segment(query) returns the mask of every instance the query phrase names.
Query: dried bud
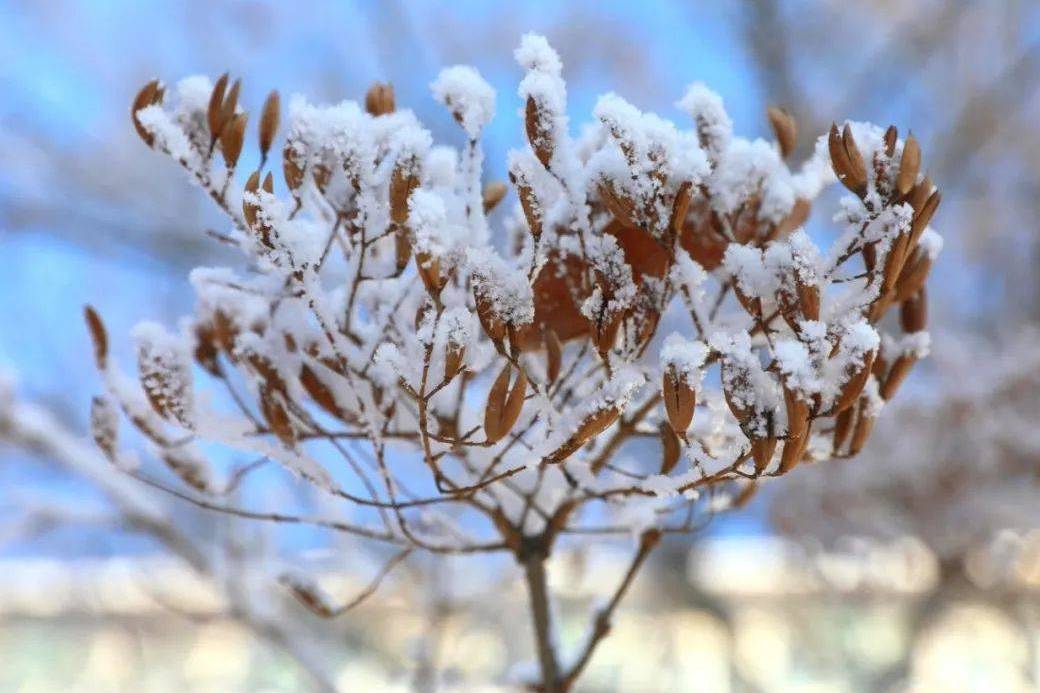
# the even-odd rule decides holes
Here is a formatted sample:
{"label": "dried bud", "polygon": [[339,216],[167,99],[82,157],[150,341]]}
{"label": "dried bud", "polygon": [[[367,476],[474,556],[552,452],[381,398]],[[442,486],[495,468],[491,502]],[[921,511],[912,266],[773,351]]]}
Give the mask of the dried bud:
{"label": "dried bud", "polygon": [[88,305],[84,307],[84,316],[92,341],[94,349],[95,362],[99,371],[104,371],[107,367],[108,343],[107,332],[101,319],[92,306]]}
{"label": "dried bud", "polygon": [[[258,211],[258,207],[247,199],[248,195],[244,195],[242,204],[243,208],[243,214],[248,227],[253,228],[256,223],[256,216]],[[252,172],[245,185],[245,193],[255,193],[259,190],[260,178],[260,170]]]}
{"label": "dried bud", "polygon": [[506,195],[508,191],[506,184],[500,181],[494,181],[489,183],[484,187],[482,197],[484,214],[487,214],[494,210]]}
{"label": "dried bud", "polygon": [[784,109],[776,106],[768,106],[767,115],[779,145],[781,156],[786,158],[794,151],[797,141],[797,124],[793,117]]}
{"label": "dried bud", "polygon": [[220,135],[221,150],[226,167],[230,170],[234,169],[240,156],[243,146],[248,114],[242,112],[231,119],[230,123],[226,124]]}
{"label": "dried bud", "polygon": [[265,101],[262,112],[259,130],[259,146],[261,154],[261,168],[266,161],[268,153],[272,145],[280,123],[280,97],[278,91],[271,91]]}
{"label": "dried bud", "polygon": [[365,97],[365,106],[366,112],[373,116],[380,116],[389,114],[395,112],[395,95],[393,86],[388,83],[382,83],[376,82],[367,91]]}

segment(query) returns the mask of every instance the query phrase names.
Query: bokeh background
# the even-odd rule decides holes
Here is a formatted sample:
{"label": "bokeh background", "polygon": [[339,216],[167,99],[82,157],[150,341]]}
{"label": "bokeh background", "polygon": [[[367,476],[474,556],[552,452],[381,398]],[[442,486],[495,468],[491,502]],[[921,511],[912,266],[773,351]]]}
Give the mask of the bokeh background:
{"label": "bokeh background", "polygon": [[[802,155],[834,119],[867,120],[913,130],[944,198],[935,222],[946,243],[929,288],[934,357],[917,369],[897,410],[888,412],[868,451],[856,460],[800,470],[688,541],[670,544],[652,564],[590,673],[589,690],[816,691],[905,690],[1035,690],[1040,683],[1040,277],[1040,128],[1040,4],[1032,0],[751,0],[744,2],[282,2],[0,1],[0,364],[4,402],[33,402],[76,437],[86,431],[89,399],[97,384],[80,315],[84,302],[101,306],[112,333],[124,333],[144,317],[172,324],[193,302],[185,275],[196,264],[220,264],[225,252],[204,233],[221,219],[175,167],[143,146],[129,125],[129,101],[147,79],[230,72],[244,76],[243,102],[257,105],[271,88],[327,102],[360,97],[372,81],[388,81],[442,142],[457,143],[458,132],[427,88],[442,66],[472,63],[498,91],[498,115],[487,132],[488,176],[503,179],[505,153],[522,139],[512,49],[525,31],[544,32],[563,57],[572,122],[585,122],[598,94],[613,89],[644,109],[681,120],[674,104],[690,81],[702,80],[721,94],[740,135],[769,137],[765,106],[781,104],[798,118]],[[226,586],[209,584],[146,532],[112,522],[111,502],[92,476],[47,452],[0,444],[0,690],[290,690],[309,681],[305,665],[227,604]],[[501,668],[525,653],[509,624],[523,618],[522,593],[497,570],[468,561],[437,566],[418,561],[376,598],[335,626],[304,620],[299,627],[333,655],[321,664],[345,689],[493,688],[505,684]],[[606,590],[619,553],[607,543],[569,557],[553,579],[563,594],[563,618]],[[227,530],[203,516],[190,519],[203,535]]]}

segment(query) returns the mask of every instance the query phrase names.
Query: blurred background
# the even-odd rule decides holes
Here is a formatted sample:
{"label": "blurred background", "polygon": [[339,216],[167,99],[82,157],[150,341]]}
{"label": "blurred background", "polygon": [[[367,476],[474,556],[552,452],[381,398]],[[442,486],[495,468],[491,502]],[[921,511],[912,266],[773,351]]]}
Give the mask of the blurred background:
{"label": "blurred background", "polygon": [[[172,164],[140,144],[129,123],[129,103],[147,79],[230,72],[244,77],[242,102],[256,106],[273,87],[323,103],[358,98],[373,80],[392,82],[399,107],[411,107],[442,142],[456,143],[460,135],[427,87],[442,66],[472,63],[498,91],[498,115],[487,132],[487,174],[503,180],[506,151],[522,140],[512,49],[526,30],[544,33],[563,57],[572,123],[585,122],[598,94],[613,89],[642,108],[682,121],[674,103],[691,81],[703,81],[722,95],[739,135],[768,137],[767,104],[782,104],[798,118],[802,155],[834,119],[867,120],[913,130],[944,199],[934,224],[946,243],[929,288],[933,356],[920,366],[860,458],[799,469],[693,538],[668,544],[649,566],[589,673],[588,690],[821,691],[1026,691],[1040,688],[1040,239],[1036,221],[1040,205],[1040,4],[1032,0],[749,0],[745,2],[277,2],[8,0],[0,3],[0,252],[0,407],[39,406],[40,436],[0,438],[0,690],[291,690],[318,682],[355,690],[495,689],[509,681],[508,663],[531,657],[508,624],[525,620],[522,592],[502,568],[477,561],[414,562],[359,610],[330,626],[288,604],[251,557],[277,555],[281,541],[181,507],[183,536],[158,533],[132,489],[108,482],[83,438],[96,381],[80,316],[84,302],[101,306],[112,333],[123,334],[145,317],[172,324],[192,307],[189,268],[227,262],[227,252],[204,233],[222,219]],[[624,552],[607,543],[565,556],[551,579],[560,591],[564,637],[580,637],[586,606],[607,592]],[[348,588],[363,588],[379,565],[360,546],[324,544],[312,559]],[[117,340],[116,356],[129,361],[128,340]],[[825,199],[814,223],[829,221]]]}

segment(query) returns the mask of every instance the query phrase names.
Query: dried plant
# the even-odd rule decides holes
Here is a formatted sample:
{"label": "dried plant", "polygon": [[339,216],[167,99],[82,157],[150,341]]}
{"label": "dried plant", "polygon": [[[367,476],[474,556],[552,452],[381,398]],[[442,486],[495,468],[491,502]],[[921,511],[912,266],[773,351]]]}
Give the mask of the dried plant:
{"label": "dried plant", "polygon": [[[239,194],[235,179],[247,138],[247,116],[238,103],[241,83],[195,77],[180,82],[172,110],[158,81],[146,84],[133,103],[132,121],[145,144],[175,159],[228,216],[231,230],[218,238],[241,249],[249,269],[198,268],[191,275],[199,307],[174,333],[150,322],[136,328],[140,378],[123,376],[110,357],[105,326],[92,308],[85,311],[106,393],[94,401],[94,438],[116,467],[202,508],[261,521],[314,525],[391,545],[396,551],[381,577],[413,551],[512,554],[525,571],[541,675],[534,689],[567,691],[581,675],[637,572],[663,535],[693,532],[716,512],[747,502],[762,478],[784,475],[802,461],[854,455],[864,446],[880,410],[927,348],[924,284],[941,241],[929,225],[939,200],[914,139],[862,123],[835,125],[796,172],[784,162],[797,143],[797,124],[782,108],[768,111],[777,142],[737,138],[718,95],[695,83],[678,105],[694,119],[688,132],[611,94],[601,97],[580,138],[570,134],[561,61],[542,36],[527,35],[514,55],[526,72],[519,87],[528,146],[510,153],[507,170],[520,204],[498,214],[508,190],[501,182],[482,183],[481,133],[494,113],[495,92],[471,67],[448,67],[430,86],[467,136],[462,150],[436,145],[411,112],[397,110],[391,86],[377,83],[359,103],[322,107],[290,100],[278,196],[274,173],[265,169],[282,113],[277,92],[268,98],[259,121],[260,163]],[[582,541],[607,535],[637,536],[634,557],[575,654],[563,661],[555,643],[545,564],[560,541]],[[350,518],[311,517],[229,504],[209,454],[215,444],[276,461],[296,477],[349,506]],[[803,229],[815,197],[836,178],[849,190],[835,219],[841,232],[830,250],[821,250]],[[150,443],[159,459],[190,488],[184,491],[137,468],[119,442],[118,409]],[[282,580],[305,607],[327,618],[350,609],[299,573]],[[881,339],[882,320],[898,304],[897,334]],[[621,450],[642,444],[656,453],[626,460]],[[225,412],[214,405],[223,391],[235,408]],[[503,233],[492,237],[490,216],[502,223]],[[190,361],[212,386],[204,392]]]}

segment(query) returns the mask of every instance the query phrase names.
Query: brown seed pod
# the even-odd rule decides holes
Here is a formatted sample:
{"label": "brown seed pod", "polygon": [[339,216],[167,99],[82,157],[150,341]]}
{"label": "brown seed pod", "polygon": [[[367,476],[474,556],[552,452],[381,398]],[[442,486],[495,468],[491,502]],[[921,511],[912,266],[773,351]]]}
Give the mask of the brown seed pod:
{"label": "brown seed pod", "polygon": [[441,274],[441,264],[439,259],[425,252],[415,254],[416,265],[418,273],[424,284],[429,294],[433,297],[439,297],[441,291],[446,283],[447,277]]}
{"label": "brown seed pod", "polygon": [[248,114],[242,113],[234,116],[229,123],[225,125],[220,136],[221,150],[226,167],[230,170],[234,169],[239,159],[243,146]]}
{"label": "brown seed pod", "polygon": [[771,234],[772,238],[783,238],[802,226],[808,218],[811,208],[811,202],[802,198],[798,198],[787,217],[780,222]]}
{"label": "brown seed pod", "polygon": [[287,142],[284,146],[282,151],[283,165],[283,176],[287,187],[294,197],[298,197],[298,190],[302,186],[304,179],[304,170],[297,160],[297,156],[291,145]]}
{"label": "brown seed pod", "polygon": [[669,424],[662,421],[658,428],[662,446],[662,462],[659,473],[665,475],[669,474],[675,467],[679,461],[681,450],[679,439]]}
{"label": "brown seed pod", "polygon": [[482,200],[484,213],[487,214],[494,210],[506,195],[508,191],[506,184],[500,181],[494,181],[485,185],[482,194]]}
{"label": "brown seed pod", "polygon": [[840,413],[851,407],[860,396],[871,373],[874,362],[876,356],[876,352],[872,351],[864,356],[864,362],[860,369],[853,374],[844,385],[838,398],[832,410],[833,413]]}
{"label": "brown seed pod", "polygon": [[886,155],[891,159],[894,155],[896,146],[898,139],[898,130],[894,125],[890,125],[886,130],[884,137],[885,149]]}
{"label": "brown seed pod", "polygon": [[445,354],[444,380],[449,381],[455,377],[462,369],[465,352],[465,347],[452,343],[447,346]]}
{"label": "brown seed pod", "polygon": [[536,101],[533,97],[528,96],[525,107],[525,130],[532,148],[541,164],[547,169],[549,169],[554,149],[551,114],[546,112]]}
{"label": "brown seed pod", "polygon": [[819,319],[820,311],[820,290],[818,286],[814,284],[807,284],[799,280],[796,283],[796,290],[798,295],[799,305],[801,312],[805,319],[814,321]]}
{"label": "brown seed pod", "polygon": [[915,294],[901,303],[900,311],[901,327],[905,333],[914,333],[925,329],[927,322],[927,302],[925,288],[923,287]]}
{"label": "brown seed pod", "polygon": [[286,447],[291,448],[295,447],[297,436],[291,419],[282,398],[282,394],[265,382],[260,389],[260,405],[261,412],[270,429],[275,435]]}
{"label": "brown seed pod", "polygon": [[788,431],[781,458],[780,473],[785,473],[794,467],[800,461],[808,441],[810,424],[808,404],[788,388],[784,386],[784,395],[788,421]]}
{"label": "brown seed pod", "polygon": [[[243,195],[243,214],[247,223],[250,228],[254,227],[256,223],[256,215],[259,208],[254,204],[246,200]],[[247,180],[244,189],[246,193],[255,193],[259,190],[260,178],[260,171],[258,170],[252,173]]]}
{"label": "brown seed pod", "polygon": [[408,204],[410,196],[419,185],[419,179],[412,171],[414,162],[398,161],[392,172],[389,187],[389,196],[391,215],[391,220],[398,224],[405,224],[408,218],[409,210]]}
{"label": "brown seed pod", "polygon": [[832,446],[835,453],[838,453],[845,442],[851,429],[856,410],[854,406],[850,406],[839,412],[835,419]]}
{"label": "brown seed pod", "polygon": [[133,101],[131,111],[132,122],[138,135],[150,148],[154,146],[154,135],[143,127],[137,115],[138,111],[162,101],[164,91],[158,79],[149,82],[138,92]]}
{"label": "brown seed pod", "polygon": [[740,491],[733,500],[731,508],[736,509],[740,509],[746,506],[754,497],[757,493],[760,483],[756,480],[751,480],[744,483]]}
{"label": "brown seed pod", "polygon": [[365,97],[365,104],[366,112],[373,116],[380,116],[389,114],[395,112],[395,94],[393,86],[389,83],[384,83],[376,82],[367,91]]}
{"label": "brown seed pod", "polygon": [[219,136],[225,123],[224,116],[223,106],[225,94],[229,77],[226,71],[217,80],[211,93],[207,111],[207,123],[211,137],[211,144],[215,143]]}
{"label": "brown seed pod", "polygon": [[508,363],[500,373],[493,384],[488,396],[485,414],[484,426],[486,438],[489,443],[495,443],[508,434],[519,417],[526,393],[527,378],[524,374],[520,372],[511,390],[508,389],[512,370],[512,366]]}
{"label": "brown seed pod", "polygon": [[866,169],[861,155],[852,137],[851,129],[847,123],[843,131],[839,131],[837,125],[832,123],[828,138],[828,146],[834,172],[845,187],[860,197],[866,195],[867,180]]}
{"label": "brown seed pod", "polygon": [[682,232],[687,215],[692,193],[692,183],[688,181],[681,184],[676,193],[673,203],[668,227],[672,234],[677,238]]}
{"label": "brown seed pod", "polygon": [[542,232],[542,223],[541,208],[533,189],[524,176],[518,174],[514,171],[509,172],[510,179],[516,189],[527,224],[532,235],[535,239],[539,238]]}
{"label": "brown seed pod", "polygon": [[896,300],[901,302],[906,300],[923,288],[931,268],[932,260],[925,251],[918,246],[913,258],[904,263],[904,267],[896,286],[897,291]]}
{"label": "brown seed pod", "polygon": [[773,457],[779,440],[775,437],[767,437],[751,440],[751,451],[754,462],[755,470],[756,474],[760,474],[765,471]]}
{"label": "brown seed pod", "polygon": [[556,333],[551,329],[546,329],[545,334],[547,383],[554,384],[559,376],[562,363],[563,346]]}
{"label": "brown seed pod", "polygon": [[[236,113],[241,85],[241,80],[235,80],[230,89],[227,93],[221,106],[220,115],[222,126],[226,127],[230,124]],[[222,130],[217,135],[222,134]]]}
{"label": "brown seed pod", "polygon": [[219,353],[214,326],[210,323],[200,322],[195,325],[195,347],[193,353],[195,361],[205,370],[212,375],[218,377],[222,375],[219,359]]}
{"label": "brown seed pod", "polygon": [[394,232],[395,252],[395,263],[397,271],[400,273],[406,268],[411,256],[412,249],[410,240],[408,236],[407,228],[403,226],[398,226]]}
{"label": "brown seed pod", "polygon": [[187,453],[175,447],[163,449],[160,457],[170,470],[189,486],[200,492],[205,493],[209,491],[209,478],[204,468]]}
{"label": "brown seed pod", "polygon": [[662,378],[662,395],[668,420],[676,434],[683,435],[692,421],[696,405],[696,391],[680,379],[674,367],[670,366],[665,372]]}
{"label": "brown seed pod", "polygon": [[901,354],[893,363],[887,376],[882,383],[880,389],[880,396],[886,401],[890,400],[906,377],[917,359],[911,354]]}
{"label": "brown seed pod", "polygon": [[272,90],[266,99],[263,106],[259,129],[259,145],[261,156],[261,169],[266,161],[270,149],[272,145],[280,123],[280,97],[278,91]]}
{"label": "brown seed pod", "polygon": [[299,603],[315,615],[322,618],[331,618],[336,615],[336,610],[331,606],[323,592],[316,586],[302,581],[294,577],[283,576],[281,581]]}
{"label": "brown seed pod", "polygon": [[858,408],[859,414],[853,432],[849,448],[849,455],[856,455],[861,451],[867,440],[874,426],[874,417],[866,414],[865,400]]}
{"label": "brown seed pod", "polygon": [[94,349],[95,362],[99,371],[104,371],[107,367],[108,343],[107,331],[100,317],[92,306],[86,305],[84,308],[84,317],[90,334]]}
{"label": "brown seed pod", "polygon": [[910,239],[910,244],[913,248],[929,224],[941,200],[941,194],[936,190],[924,202],[919,212],[915,215],[911,224]]}
{"label": "brown seed pod", "polygon": [[901,197],[908,194],[915,184],[920,167],[921,154],[919,145],[914,135],[910,134],[905,141],[896,182],[896,190]]}
{"label": "brown seed pod", "polygon": [[343,411],[339,406],[333,393],[310,366],[304,363],[301,368],[299,376],[300,382],[304,389],[314,402],[318,404],[325,411],[342,420],[346,418]]}
{"label": "brown seed pod", "polygon": [[782,158],[786,158],[795,150],[797,142],[797,124],[794,118],[783,108],[770,105],[767,109],[767,115],[777,140]]}

